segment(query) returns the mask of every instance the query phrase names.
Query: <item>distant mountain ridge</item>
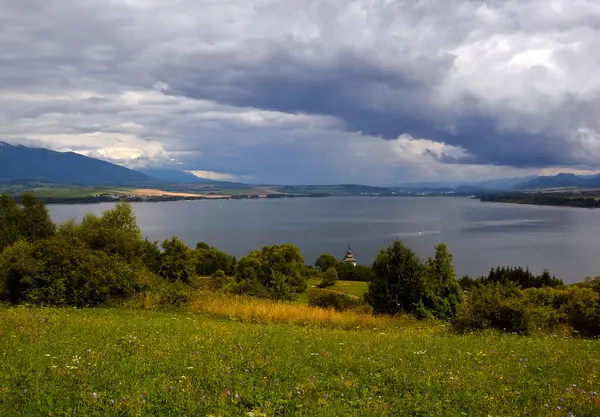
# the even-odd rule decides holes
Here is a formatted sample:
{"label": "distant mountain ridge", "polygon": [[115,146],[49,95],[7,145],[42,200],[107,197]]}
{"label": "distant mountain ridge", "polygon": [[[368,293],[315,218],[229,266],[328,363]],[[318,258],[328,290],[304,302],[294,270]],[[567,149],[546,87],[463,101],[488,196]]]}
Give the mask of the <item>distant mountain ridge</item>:
{"label": "distant mountain ridge", "polygon": [[127,185],[131,184],[140,185],[158,182],[154,177],[108,162],[88,157],[72,152],[58,152],[43,148],[32,148],[21,145],[13,145],[0,141],[0,181],[6,182],[20,180],[36,180],[57,183],[84,185]]}
{"label": "distant mountain ridge", "polygon": [[[59,152],[43,148],[34,148],[21,145],[13,145],[0,141],[0,182],[35,181],[86,186],[109,186],[156,187],[181,184],[214,187],[241,187],[248,189],[262,186],[257,185],[233,183],[200,178],[186,171],[161,167],[145,168],[138,171],[98,159],[88,157],[72,152]],[[334,195],[361,195],[402,194],[409,190],[408,194],[421,193],[447,193],[466,194],[490,191],[519,191],[554,188],[600,188],[600,175],[577,175],[570,173],[561,173],[553,176],[531,176],[520,178],[504,178],[472,182],[421,182],[397,184],[391,187],[377,187],[357,184],[319,185],[306,186],[296,185],[283,186],[274,184],[268,187],[283,193],[326,193]]]}
{"label": "distant mountain ridge", "polygon": [[587,176],[580,176],[570,173],[561,173],[554,176],[541,176],[518,184],[516,188],[526,190],[536,189],[559,188],[573,187],[576,188],[600,188],[600,175]]}

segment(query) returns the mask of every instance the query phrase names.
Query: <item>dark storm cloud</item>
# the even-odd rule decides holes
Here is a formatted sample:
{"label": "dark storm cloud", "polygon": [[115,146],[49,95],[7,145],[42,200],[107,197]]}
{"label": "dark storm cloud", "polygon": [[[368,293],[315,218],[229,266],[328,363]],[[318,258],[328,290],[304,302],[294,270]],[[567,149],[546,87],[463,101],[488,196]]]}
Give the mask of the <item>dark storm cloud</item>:
{"label": "dark storm cloud", "polygon": [[[168,160],[172,153],[190,169],[226,170],[272,178],[285,167],[289,180],[350,175],[347,166],[387,166],[393,175],[402,175],[395,166],[412,164],[479,164],[525,168],[553,166],[599,167],[600,154],[600,80],[597,75],[600,70],[600,5],[584,0],[510,0],[502,1],[434,0],[382,2],[337,0],[321,1],[230,0],[226,1],[96,0],[6,0],[0,3],[0,121],[7,136],[55,143],[57,147],[87,150],[97,145],[98,155],[120,161],[132,154],[133,161]],[[426,166],[429,175],[445,168]],[[402,135],[422,140],[397,139]],[[293,119],[292,114],[309,115]]]}

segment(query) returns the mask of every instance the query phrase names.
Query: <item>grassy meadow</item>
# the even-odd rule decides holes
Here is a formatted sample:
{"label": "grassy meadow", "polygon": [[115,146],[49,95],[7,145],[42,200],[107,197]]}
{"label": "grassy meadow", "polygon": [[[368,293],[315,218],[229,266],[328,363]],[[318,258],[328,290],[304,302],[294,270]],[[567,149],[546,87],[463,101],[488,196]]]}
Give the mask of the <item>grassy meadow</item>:
{"label": "grassy meadow", "polygon": [[507,334],[454,335],[445,326],[402,318],[369,318],[370,322],[357,323],[354,313],[338,313],[337,323],[323,320],[323,310],[296,305],[282,306],[280,313],[270,313],[272,302],[260,307],[260,301],[214,299],[210,302],[197,302],[185,311],[164,312],[130,308],[96,309],[0,307],[0,416],[129,416],[150,415],[173,416],[258,416],[262,415],[373,416],[600,416],[599,379],[600,341],[548,336],[525,337]]}

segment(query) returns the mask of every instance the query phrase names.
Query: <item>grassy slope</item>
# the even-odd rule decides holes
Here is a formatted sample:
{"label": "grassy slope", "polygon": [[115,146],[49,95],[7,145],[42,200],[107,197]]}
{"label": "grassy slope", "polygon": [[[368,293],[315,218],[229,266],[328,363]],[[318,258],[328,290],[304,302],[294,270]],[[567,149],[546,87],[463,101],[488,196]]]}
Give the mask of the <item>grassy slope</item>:
{"label": "grassy slope", "polygon": [[[338,281],[336,285],[332,287],[327,287],[328,290],[338,291],[342,292],[358,297],[362,296],[368,289],[368,283],[364,282],[346,281]],[[296,301],[299,304],[304,305],[308,305],[308,296],[306,292],[299,295]],[[308,281],[309,287],[315,287],[322,281],[319,279],[312,279]]]}
{"label": "grassy slope", "polygon": [[437,327],[410,328],[405,331],[348,330],[279,324],[266,325],[224,320],[193,313],[162,313],[139,310],[107,309],[91,310],[0,308],[0,415],[56,416],[81,415],[243,416],[261,409],[269,416],[276,410],[286,415],[389,415],[468,416],[491,415],[556,415],[595,416],[600,413],[600,399],[592,391],[600,391],[598,377],[600,341],[563,339],[552,337],[528,338],[509,335],[455,336]]}

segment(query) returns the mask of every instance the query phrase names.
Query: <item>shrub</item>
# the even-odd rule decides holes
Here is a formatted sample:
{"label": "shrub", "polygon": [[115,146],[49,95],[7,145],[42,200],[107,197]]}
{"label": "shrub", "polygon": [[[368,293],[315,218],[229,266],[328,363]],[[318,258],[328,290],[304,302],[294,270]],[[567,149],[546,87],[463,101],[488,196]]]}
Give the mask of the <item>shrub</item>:
{"label": "shrub", "polygon": [[186,306],[190,303],[190,298],[187,292],[187,287],[181,282],[175,282],[166,286],[160,293],[160,305],[163,307],[171,307],[178,308]]}
{"label": "shrub", "polygon": [[128,265],[101,252],[88,249],[80,240],[43,239],[32,244],[19,242],[5,250],[0,257],[0,279],[3,283],[4,290],[3,297],[14,304],[25,303],[40,305],[64,306],[69,305],[81,307],[105,305],[109,299],[123,299],[129,297],[139,290],[136,271]]}
{"label": "shrub", "polygon": [[334,267],[330,268],[326,271],[325,272],[322,277],[322,282],[318,285],[321,289],[322,288],[333,286],[335,285],[338,279],[338,275]]}
{"label": "shrub", "polygon": [[210,280],[210,287],[216,290],[219,290],[223,288],[231,282],[231,278],[230,280],[226,275],[224,271],[220,270],[217,271],[211,275]]}
{"label": "shrub", "polygon": [[524,309],[524,305],[517,300],[520,294],[518,287],[512,283],[504,285],[495,283],[482,286],[477,286],[472,289],[456,315],[453,325],[456,330],[462,332],[473,330],[481,330],[492,328],[519,333],[527,333],[531,330],[531,326],[527,319],[527,315]]}
{"label": "shrub", "polygon": [[308,290],[309,306],[324,308],[332,308],[338,311],[344,311],[359,307],[361,303],[360,299],[351,296],[343,293],[329,290],[310,288]]}
{"label": "shrub", "polygon": [[335,267],[338,274],[338,279],[345,281],[354,281],[369,282],[373,277],[373,272],[371,268],[367,266],[363,265],[357,265],[355,266],[349,263],[340,263]]}
{"label": "shrub", "polygon": [[600,296],[589,288],[583,288],[576,286],[571,286],[564,288],[555,288],[549,287],[520,290],[516,283],[510,282],[504,285],[496,283],[477,286],[469,294],[466,301],[462,306],[454,322],[455,329],[462,331],[492,328],[513,332],[527,334],[534,330],[553,331],[575,331],[586,336],[600,335]]}

